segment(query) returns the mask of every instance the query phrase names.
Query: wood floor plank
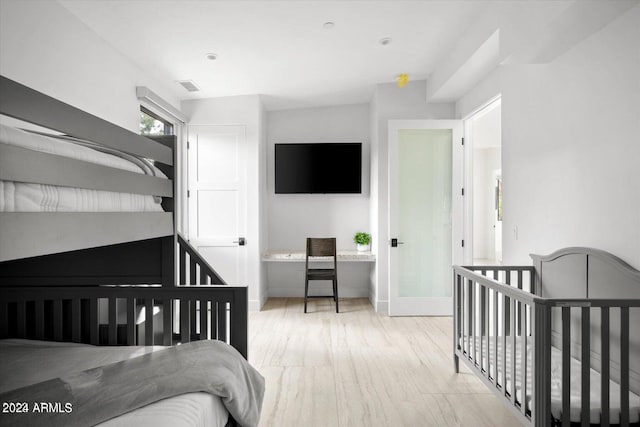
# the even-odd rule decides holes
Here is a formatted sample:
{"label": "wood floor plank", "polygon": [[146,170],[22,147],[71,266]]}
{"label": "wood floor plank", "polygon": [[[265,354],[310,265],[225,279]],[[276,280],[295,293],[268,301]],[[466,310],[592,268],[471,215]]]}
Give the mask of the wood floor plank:
{"label": "wood floor plank", "polygon": [[367,426],[518,426],[518,422],[503,404],[476,377],[461,366],[460,374],[454,374],[451,350],[452,321],[450,317],[409,317],[393,318],[375,313],[367,299],[340,299],[340,313],[336,315],[334,301],[321,299],[309,301],[308,314],[303,314],[303,300],[294,298],[269,299],[262,311],[249,313],[249,360],[266,378],[266,392],[260,426]]}

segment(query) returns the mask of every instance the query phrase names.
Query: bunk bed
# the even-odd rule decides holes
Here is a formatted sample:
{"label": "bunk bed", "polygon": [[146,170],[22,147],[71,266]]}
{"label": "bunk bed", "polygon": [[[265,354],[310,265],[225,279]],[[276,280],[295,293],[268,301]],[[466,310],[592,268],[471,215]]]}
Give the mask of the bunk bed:
{"label": "bunk bed", "polygon": [[640,329],[640,272],[613,255],[602,250],[573,247],[559,250],[547,256],[533,255],[533,266],[454,266],[454,368],[458,373],[460,360],[503,400],[524,425],[543,426],[640,425]]}
{"label": "bunk bed", "polygon": [[[134,133],[0,75],[0,114],[37,128],[0,127],[0,342],[1,371],[0,398],[4,406],[0,425],[91,425],[105,422],[107,426],[156,423],[159,414],[177,405],[216,418],[194,419],[195,423],[256,425],[258,420],[264,387],[263,378],[247,362],[247,287],[228,285],[175,228],[175,136],[149,138]],[[38,401],[61,404],[45,416],[32,411]],[[26,404],[29,414],[19,411],[19,403]],[[64,412],[66,402],[74,408]],[[58,364],[69,368],[55,370]]]}

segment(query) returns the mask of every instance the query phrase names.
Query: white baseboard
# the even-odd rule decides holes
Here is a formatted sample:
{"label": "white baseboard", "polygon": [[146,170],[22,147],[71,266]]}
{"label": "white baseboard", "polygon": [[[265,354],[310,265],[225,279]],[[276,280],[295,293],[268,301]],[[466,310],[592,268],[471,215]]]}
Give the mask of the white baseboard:
{"label": "white baseboard", "polygon": [[261,301],[257,300],[249,300],[248,303],[248,310],[251,311],[261,311],[262,306]]}
{"label": "white baseboard", "polygon": [[375,309],[378,314],[388,315],[389,302],[386,300],[382,301],[377,301],[374,305]]}

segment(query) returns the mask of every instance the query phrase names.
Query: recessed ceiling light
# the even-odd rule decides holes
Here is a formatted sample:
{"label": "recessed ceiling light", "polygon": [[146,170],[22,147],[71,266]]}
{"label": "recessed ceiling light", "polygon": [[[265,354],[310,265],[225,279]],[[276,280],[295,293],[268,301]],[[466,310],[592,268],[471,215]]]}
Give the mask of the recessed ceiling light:
{"label": "recessed ceiling light", "polygon": [[323,28],[329,30],[327,29],[332,29],[335,25],[335,23],[330,21],[323,23]]}
{"label": "recessed ceiling light", "polygon": [[379,40],[379,44],[384,46],[390,44],[392,40],[390,37],[386,37]]}
{"label": "recessed ceiling light", "polygon": [[218,55],[215,53],[210,53],[206,54],[206,56],[207,59],[212,61],[217,59]]}

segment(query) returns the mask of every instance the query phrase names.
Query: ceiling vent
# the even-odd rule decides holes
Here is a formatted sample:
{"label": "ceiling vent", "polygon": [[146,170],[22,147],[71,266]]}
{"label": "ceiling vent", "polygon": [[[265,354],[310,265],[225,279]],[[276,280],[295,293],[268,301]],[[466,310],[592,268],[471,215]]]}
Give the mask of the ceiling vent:
{"label": "ceiling vent", "polygon": [[177,82],[184,87],[187,91],[191,92],[195,92],[200,91],[200,88],[191,80],[185,80],[181,81]]}

